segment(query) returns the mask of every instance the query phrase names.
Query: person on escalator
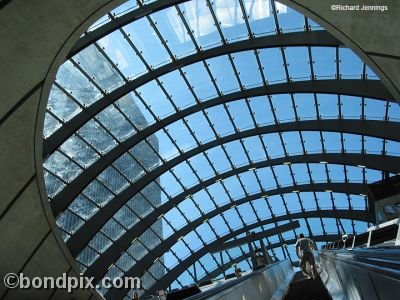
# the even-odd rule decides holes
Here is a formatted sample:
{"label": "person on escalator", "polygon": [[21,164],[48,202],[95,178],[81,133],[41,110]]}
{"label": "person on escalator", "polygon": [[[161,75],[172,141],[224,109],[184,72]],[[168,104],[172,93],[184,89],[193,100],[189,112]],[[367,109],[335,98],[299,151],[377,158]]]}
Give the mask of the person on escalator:
{"label": "person on escalator", "polygon": [[139,300],[139,296],[137,292],[135,291],[133,295],[133,296],[132,300]]}
{"label": "person on escalator", "polygon": [[[312,250],[316,250],[317,248],[315,244],[311,239],[303,237],[305,235],[301,233],[299,236],[295,245],[296,251],[296,253],[300,260],[300,267],[302,270],[303,274],[305,274],[309,279],[313,279],[317,278],[318,275],[314,256]],[[308,271],[307,272],[306,265],[308,261],[311,267],[311,275]]]}

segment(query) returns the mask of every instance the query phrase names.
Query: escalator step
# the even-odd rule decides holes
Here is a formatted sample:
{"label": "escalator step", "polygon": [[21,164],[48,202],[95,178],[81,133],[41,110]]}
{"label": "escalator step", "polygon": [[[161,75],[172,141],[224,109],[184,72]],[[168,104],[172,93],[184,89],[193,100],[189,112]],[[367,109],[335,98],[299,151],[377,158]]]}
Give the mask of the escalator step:
{"label": "escalator step", "polygon": [[330,300],[332,299],[329,294],[325,287],[320,278],[314,280],[310,280],[305,277],[301,272],[296,273],[287,293],[284,299],[287,300]]}

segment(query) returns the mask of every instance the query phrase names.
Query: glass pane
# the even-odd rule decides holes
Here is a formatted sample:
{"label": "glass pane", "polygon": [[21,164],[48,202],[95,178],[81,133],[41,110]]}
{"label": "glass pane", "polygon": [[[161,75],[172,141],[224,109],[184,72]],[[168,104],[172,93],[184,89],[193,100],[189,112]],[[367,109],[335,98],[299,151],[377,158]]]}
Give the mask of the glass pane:
{"label": "glass pane", "polygon": [[102,54],[96,46],[90,45],[77,54],[73,58],[79,65],[83,70],[103,91],[109,92],[113,90],[124,83],[124,81],[113,67]]}
{"label": "glass pane", "polygon": [[294,81],[299,80],[306,80],[310,79],[311,73],[310,74],[309,56],[308,51],[306,47],[288,47],[284,50],[286,57],[287,65],[289,73],[289,77]]}
{"label": "glass pane", "polygon": [[350,49],[348,48],[339,48],[339,69],[341,78],[352,79],[358,79],[362,78],[363,70],[363,64],[359,57]]}
{"label": "glass pane", "polygon": [[200,0],[192,0],[179,5],[185,19],[188,24],[197,43],[201,48],[206,48],[212,46],[221,45],[221,39],[219,35],[214,21],[212,17],[206,1]]}
{"label": "glass pane", "polygon": [[177,10],[173,7],[151,14],[151,18],[160,32],[164,40],[171,51],[175,57],[185,56],[194,52],[195,48],[188,33],[186,28],[178,14]]}
{"label": "glass pane", "polygon": [[134,22],[127,25],[122,30],[126,31],[131,41],[135,46],[143,57],[146,62],[150,68],[154,68],[162,64],[167,63],[170,59],[168,54],[147,18],[140,18]]}
{"label": "glass pane", "polygon": [[66,94],[61,90],[54,84],[51,89],[47,105],[47,109],[53,113],[62,120],[68,121],[77,114],[82,111],[79,105]]}
{"label": "glass pane", "polygon": [[305,25],[304,22],[304,16],[285,5],[275,1],[275,6],[278,19],[278,22],[280,26],[281,32],[285,33],[290,32],[296,31],[300,31],[304,30]]}
{"label": "glass pane", "polygon": [[311,47],[311,51],[312,55],[314,72],[316,79],[333,79],[337,77],[336,70],[336,48],[330,47]]}
{"label": "glass pane", "polygon": [[202,100],[211,98],[217,94],[217,92],[205,67],[204,66],[203,62],[199,62],[184,67],[182,68],[189,82],[197,97]]}
{"label": "glass pane", "polygon": [[181,75],[180,71],[174,71],[168,73],[160,78],[161,83],[174,104],[176,106],[181,109],[191,106],[195,104],[195,99],[189,88]]}
{"label": "glass pane", "polygon": [[275,23],[271,6],[269,0],[243,0],[244,5],[252,33],[257,36],[258,35],[263,35],[272,34],[276,33]]}
{"label": "glass pane", "polygon": [[245,52],[240,52],[232,54],[234,61],[235,66],[237,70],[239,77],[243,86],[247,88],[254,86],[258,86],[262,84],[262,80],[258,65],[253,51],[243,51]]}
{"label": "glass pane", "polygon": [[67,61],[63,64],[62,64],[56,76],[56,82],[64,89],[75,99],[82,105],[87,106],[99,99],[102,95],[100,91],[69,61]]}
{"label": "glass pane", "polygon": [[247,38],[248,34],[244,20],[243,12],[242,11],[239,2],[234,0],[221,0],[219,1],[212,2],[212,8],[216,16],[218,23],[222,30],[224,37],[228,41],[236,40],[242,38]]}
{"label": "glass pane", "polygon": [[219,90],[223,93],[228,93],[239,89],[240,87],[238,81],[231,64],[228,56],[220,56],[213,58],[207,60],[207,64],[209,65],[210,70],[217,85]]}
{"label": "glass pane", "polygon": [[271,84],[273,83],[284,82],[288,79],[286,75],[282,56],[280,48],[270,48],[268,49],[262,49],[258,50],[259,55],[264,75],[267,81]]}

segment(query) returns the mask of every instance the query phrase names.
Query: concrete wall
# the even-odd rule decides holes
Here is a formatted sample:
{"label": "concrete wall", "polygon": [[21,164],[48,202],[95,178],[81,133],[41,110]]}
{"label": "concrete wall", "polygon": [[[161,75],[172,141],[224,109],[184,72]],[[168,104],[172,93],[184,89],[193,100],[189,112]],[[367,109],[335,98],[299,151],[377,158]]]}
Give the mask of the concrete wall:
{"label": "concrete wall", "polygon": [[[22,272],[28,276],[59,276],[64,272],[74,272],[75,265],[73,259],[57,233],[53,233],[54,219],[51,215],[44,190],[42,171],[37,172],[36,166],[41,164],[41,128],[43,121],[43,113],[37,114],[46,76],[53,79],[57,65],[61,63],[74,42],[93,21],[110,9],[110,0],[96,0],[74,1],[54,0],[49,1],[35,0],[14,0],[8,2],[0,9],[0,92],[0,189],[1,193],[0,204],[0,298],[11,299],[45,299],[51,296],[55,299],[87,299],[92,296],[89,291],[76,291],[72,295],[64,291],[42,290],[35,291],[7,290],[3,284],[3,276],[10,272],[18,273]],[[39,129],[36,134],[37,124]],[[112,5],[118,5],[118,1]]]}
{"label": "concrete wall", "polygon": [[[2,2],[0,13],[0,92],[0,173],[0,238],[0,297],[20,299],[41,299],[51,297],[55,299],[68,299],[72,297],[65,292],[48,290],[34,291],[6,290],[3,284],[3,275],[9,272],[23,272],[30,276],[59,275],[76,267],[71,256],[57,233],[52,231],[54,221],[46,201],[41,168],[41,135],[46,102],[49,85],[53,80],[57,66],[61,64],[68,51],[84,30],[95,20],[113,7],[118,5],[121,1],[101,0],[14,0]],[[400,26],[399,10],[400,1],[394,0],[379,1],[387,3],[389,10],[385,13],[348,13],[331,11],[329,6],[337,2],[356,3],[352,0],[331,1],[311,0],[281,0],[283,2],[293,5],[302,12],[313,17],[335,35],[361,54],[373,67],[396,98],[399,99],[400,81],[399,45],[400,41],[397,31]],[[85,299],[91,297],[88,292],[78,291],[74,298]]]}
{"label": "concrete wall", "polygon": [[[370,0],[280,0],[279,2],[287,4],[309,17],[321,25],[346,45],[354,50],[373,70],[378,75],[397,101],[400,102],[400,33],[398,29],[400,26],[400,1],[396,0],[382,0],[378,1]],[[378,11],[354,11],[332,10],[331,5],[347,5],[360,5],[360,10],[362,5],[372,5],[387,6],[387,11],[382,12]]]}

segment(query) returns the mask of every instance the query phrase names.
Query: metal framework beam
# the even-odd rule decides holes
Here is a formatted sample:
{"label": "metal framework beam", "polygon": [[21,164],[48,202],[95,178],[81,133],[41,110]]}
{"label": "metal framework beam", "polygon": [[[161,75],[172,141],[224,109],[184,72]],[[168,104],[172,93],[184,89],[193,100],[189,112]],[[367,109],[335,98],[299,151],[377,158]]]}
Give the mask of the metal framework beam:
{"label": "metal framework beam", "polygon": [[167,1],[157,1],[143,5],[121,16],[111,20],[107,23],[88,33],[79,39],[69,53],[67,59],[73,56],[85,48],[89,46],[98,40],[112,32],[118,29],[143,17],[156,12],[177,4],[183,3],[189,0],[169,0]]}
{"label": "metal framework beam", "polygon": [[[205,220],[210,219],[232,208],[232,204],[240,205],[263,197],[289,193],[295,190],[300,192],[311,191],[321,191],[332,190],[332,192],[361,194],[366,193],[367,189],[365,185],[358,183],[317,183],[315,184],[306,184],[283,187],[276,189],[261,192],[241,198],[232,203],[227,203],[207,213],[187,224],[174,233],[153,249],[139,262],[130,270],[126,273],[133,273],[133,270],[145,270],[149,268],[153,262],[155,258],[162,256],[180,237],[189,233],[202,224]],[[133,231],[129,231],[106,250],[101,258],[97,259],[85,272],[85,276],[94,277],[96,282],[100,280],[105,274],[109,266],[117,261],[123,251],[129,247],[133,239],[138,236]],[[347,219],[351,219],[368,222],[372,221],[372,216],[366,211],[334,210],[315,210],[317,211],[297,212],[280,216],[274,216],[262,223],[264,225],[291,219],[318,217],[333,217]]]}
{"label": "metal framework beam", "polygon": [[251,253],[249,252],[245,252],[245,253],[236,257],[213,270],[207,275],[207,274],[198,280],[198,283],[208,280],[211,280],[216,278],[222,273],[224,273],[232,267],[232,265],[237,264],[249,258],[251,258]]}
{"label": "metal framework beam", "polygon": [[[250,257],[252,255],[248,252],[245,253],[233,259],[233,260],[226,263],[210,272],[209,275],[206,275],[199,280],[197,281],[200,282],[210,279],[216,278],[223,272],[224,272],[229,269],[232,265],[233,264],[237,264]],[[341,238],[339,235],[334,234],[330,234],[328,235],[316,235],[312,237],[315,242],[327,242],[334,241]],[[277,248],[281,246],[281,242],[276,242],[267,247],[268,250]],[[283,240],[284,243],[288,245],[292,245],[296,243],[296,239],[290,239],[288,240]]]}
{"label": "metal framework beam", "polygon": [[[266,91],[264,87],[259,87],[239,92],[232,93],[203,102],[195,106],[187,108],[156,123],[150,126],[133,136],[122,142],[96,161],[79,175],[66,187],[56,196],[52,202],[53,214],[56,216],[68,206],[76,196],[106,168],[127,151],[144,139],[150,136],[162,128],[167,126],[172,123],[189,115],[216,105],[220,105],[232,101],[243,98],[264,95]],[[329,80],[327,81],[310,81],[282,84],[285,86],[271,85],[269,87],[276,92],[282,92],[286,90],[300,90],[316,92],[319,90],[328,93],[349,93],[351,89],[356,88],[357,91],[364,90],[356,87],[363,84],[367,95],[373,90],[368,90],[375,88],[373,83],[368,84],[367,82],[360,80]],[[277,131],[284,125],[275,125],[275,131]],[[392,124],[398,126],[392,130],[394,132],[400,128],[397,123]],[[51,141],[47,139],[44,146],[46,149],[46,143]],[[301,126],[300,127],[293,130],[300,130]],[[297,124],[295,123],[286,123],[289,124]],[[345,120],[340,121],[345,123]],[[379,132],[376,132],[377,137]],[[396,136],[397,140],[400,137]],[[53,151],[56,149],[48,150]]]}
{"label": "metal framework beam", "polygon": [[280,225],[270,229],[255,233],[254,232],[242,238],[237,239],[232,241],[229,241],[224,243],[216,244],[212,247],[209,248],[211,253],[219,252],[233,248],[238,247],[253,241],[259,240],[266,237],[269,237],[295,229],[300,227],[300,224],[297,220],[295,221]]}
{"label": "metal framework beam", "polygon": [[[187,195],[193,194],[207,186],[215,182],[215,180],[232,176],[239,173],[247,171],[250,168],[259,168],[269,166],[279,165],[287,162],[296,163],[325,161],[329,163],[333,163],[353,166],[362,165],[368,168],[397,173],[400,162],[400,157],[395,157],[382,155],[366,154],[363,155],[351,153],[323,153],[321,154],[309,154],[277,158],[263,161],[231,170],[203,182],[190,188],[167,202],[163,204],[148,215],[142,221],[127,232],[133,231],[137,236],[155,221],[161,214],[165,213],[179,203],[184,200]],[[148,174],[140,179],[135,183],[128,187],[107,204],[81,227],[67,242],[69,248],[73,255],[77,255],[80,251],[110,218],[128,201],[137,193],[150,183],[155,180],[165,172],[186,159],[192,156],[192,152],[199,153],[205,150],[200,147],[189,151],[183,155],[177,157]],[[210,142],[210,144],[218,143],[229,136],[216,141]]]}
{"label": "metal framework beam", "polygon": [[[195,262],[199,260],[201,257],[210,252],[210,249],[217,244],[224,242],[238,235],[246,232],[266,224],[273,222],[271,219],[255,223],[241,228],[231,232],[221,237],[201,248],[193,254],[188,257],[179,263],[176,267],[171,270],[164,276],[157,281],[161,284],[151,288],[151,291],[154,291],[158,289],[165,289],[183,272],[190,266]],[[114,289],[112,288],[106,293],[105,298],[108,299],[122,299],[124,295],[128,292],[128,289]],[[142,270],[144,272],[148,267],[143,268],[143,265],[136,264],[133,269],[125,273],[125,276],[134,276],[132,277],[140,276],[137,274],[137,270]],[[285,215],[281,217],[287,218],[288,216]],[[150,261],[150,266],[154,262]],[[167,242],[165,241],[163,245]]]}
{"label": "metal framework beam", "polygon": [[[104,109],[125,95],[144,84],[154,79],[185,66],[201,61],[226,54],[255,49],[280,47],[301,46],[316,46],[337,47],[342,44],[334,37],[325,31],[303,31],[278,35],[259,37],[252,39],[227,44],[205,50],[173,61],[155,69],[150,70],[145,74],[117,88],[97,101],[75,116],[49,137],[45,143],[44,152],[44,157],[53,151],[74,132],[76,131],[84,124]],[[392,98],[390,94],[379,81],[372,81],[382,86],[378,92],[374,92],[368,97],[379,96],[383,96],[388,99]],[[358,94],[356,89],[352,88],[353,93]]]}
{"label": "metal framework beam", "polygon": [[[119,208],[136,193],[156,178],[168,170],[187,159],[195,155],[217,146],[236,140],[260,134],[266,134],[275,132],[296,131],[323,131],[342,132],[384,138],[390,140],[394,140],[399,139],[398,132],[400,132],[400,123],[396,122],[361,120],[314,120],[310,121],[301,121],[270,125],[255,128],[222,137],[204,144],[185,153],[163,164],[159,167],[150,172],[147,176],[141,178],[118,195],[110,202],[114,203],[116,202],[120,203]],[[104,161],[103,163],[95,163],[73,181],[59,193],[54,198],[50,203],[54,216],[58,216],[63,211],[67,208],[70,204],[79,194],[105,167],[105,162],[110,165],[112,158],[107,155],[98,161]],[[375,160],[379,170],[398,172],[398,170],[393,170],[394,167],[392,159],[388,163],[388,158],[380,157],[379,162]],[[358,162],[361,158],[363,165],[366,155],[358,157]],[[101,164],[101,168],[95,169],[95,164],[98,168]],[[124,149],[125,152],[130,149]],[[117,204],[111,205],[117,207]]]}
{"label": "metal framework beam", "polygon": [[[154,223],[161,214],[164,214],[184,200],[186,196],[193,194],[212,184],[218,179],[226,178],[246,171],[250,168],[260,168],[269,166],[280,165],[285,162],[298,163],[317,163],[321,161],[332,163],[357,166],[362,165],[372,169],[378,169],[391,172],[396,172],[400,163],[400,158],[369,154],[362,155],[345,153],[341,154],[311,154],[288,157],[277,158],[243,166],[239,168],[230,170],[215,177],[210,178],[192,187],[171,199],[154,210],[138,223],[125,233],[125,235],[118,240],[127,239],[127,242],[131,241],[135,235],[138,236],[150,226]],[[129,195],[124,196],[125,203],[116,202],[117,197],[109,202],[106,206],[85,223],[67,242],[68,247],[73,255],[77,255],[100,229],[114,214],[124,204],[135,194],[148,184],[157,178],[160,174],[150,178],[150,174],[142,179],[148,183],[141,185],[139,183],[130,186],[134,188]],[[119,195],[125,195],[125,191]]]}
{"label": "metal framework beam", "polygon": [[[165,276],[159,279],[157,284],[150,288],[149,292],[153,292],[161,289],[165,289],[182,273],[191,265],[200,258],[208,252],[205,247],[198,252],[194,255],[189,257],[173,269],[168,272]],[[340,236],[334,234],[332,235],[324,235],[320,236],[322,241],[330,241],[340,238]],[[296,241],[293,239],[286,242],[292,244]],[[280,242],[275,245],[280,246]]]}
{"label": "metal framework beam", "polygon": [[[390,94],[380,81],[374,80],[342,79],[337,80],[326,80],[302,81],[274,84],[266,86],[262,86],[231,93],[226,95],[222,95],[207,101],[201,102],[169,116],[144,129],[138,134],[121,143],[117,148],[110,151],[112,153],[121,153],[121,149],[125,151],[130,147],[134,146],[139,141],[160,129],[182,118],[199,111],[214,106],[245,98],[267,95],[294,93],[319,93],[347,95],[372,98],[393,101]],[[120,95],[111,98],[114,92],[106,96],[107,99],[100,99],[90,106],[74,117],[44,141],[43,150],[43,157],[46,158],[52,153],[66,140],[83,125],[98,113],[112,103],[118,100]],[[115,91],[123,89],[127,94],[130,90],[126,84]],[[137,80],[143,77],[139,77]]]}

